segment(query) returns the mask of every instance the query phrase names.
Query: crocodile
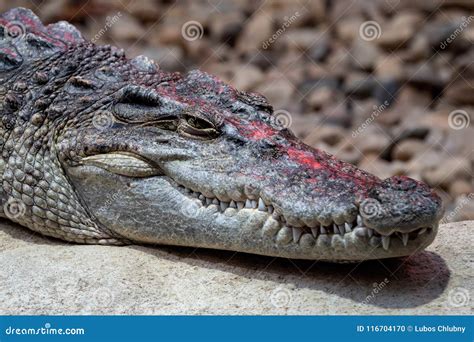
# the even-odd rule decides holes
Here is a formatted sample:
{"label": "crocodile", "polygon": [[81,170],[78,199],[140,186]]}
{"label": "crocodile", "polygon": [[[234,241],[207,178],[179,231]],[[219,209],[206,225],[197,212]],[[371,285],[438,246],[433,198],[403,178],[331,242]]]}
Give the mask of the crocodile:
{"label": "crocodile", "polygon": [[98,45],[86,40],[74,26],[64,21],[45,26],[30,9],[16,8],[0,15],[0,91],[1,115],[0,130],[1,216],[46,236],[83,244],[124,245],[131,244],[184,246],[216,249],[279,257],[340,262],[408,256],[428,246],[435,238],[442,213],[442,200],[428,185],[403,175],[381,179],[325,152],[311,147],[299,140],[275,113],[265,97],[256,93],[240,91],[209,74],[198,70],[182,73],[162,71],[153,60],[143,56],[128,59],[122,49],[107,45]]}

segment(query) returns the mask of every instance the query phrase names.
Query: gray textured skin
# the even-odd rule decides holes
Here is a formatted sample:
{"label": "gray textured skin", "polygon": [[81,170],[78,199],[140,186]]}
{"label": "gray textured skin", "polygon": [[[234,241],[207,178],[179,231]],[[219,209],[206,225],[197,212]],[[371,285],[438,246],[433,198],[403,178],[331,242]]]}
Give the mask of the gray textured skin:
{"label": "gray textured skin", "polygon": [[65,22],[44,27],[30,10],[15,9],[0,16],[0,24],[7,26],[14,22],[23,23],[26,35],[4,42],[0,51],[0,98],[2,102],[2,125],[0,131],[3,215],[42,234],[80,243],[119,244],[134,242],[215,248],[291,258],[349,261],[410,255],[433,242],[441,212],[441,202],[438,196],[424,184],[405,177],[393,177],[383,181],[327,154],[303,144],[274,120],[271,107],[261,95],[240,92],[209,75],[195,70],[185,75],[161,72],[155,64],[142,56],[129,61],[120,50],[107,46],[97,46],[83,40],[77,30]]}

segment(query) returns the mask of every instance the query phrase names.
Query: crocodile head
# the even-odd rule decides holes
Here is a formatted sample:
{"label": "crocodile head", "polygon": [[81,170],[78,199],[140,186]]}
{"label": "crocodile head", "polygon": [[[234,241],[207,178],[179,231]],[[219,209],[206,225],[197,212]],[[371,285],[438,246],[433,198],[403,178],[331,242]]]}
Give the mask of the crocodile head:
{"label": "crocodile head", "polygon": [[216,248],[301,259],[359,260],[407,255],[427,246],[435,236],[440,213],[440,198],[425,185],[405,177],[395,177],[382,181],[376,177],[302,143],[272,115],[272,108],[261,95],[239,92],[210,75],[194,70],[184,77],[164,82],[152,87],[128,84],[121,88],[110,105],[90,114],[91,120],[76,127],[73,143],[65,144],[67,138],[62,142],[61,155],[75,158],[62,158],[62,164],[80,197],[95,219],[109,230],[131,241]]}
{"label": "crocodile head", "polygon": [[98,243],[132,242],[213,248],[292,258],[338,261],[374,259],[409,255],[429,245],[434,239],[441,213],[441,199],[424,184],[405,177],[394,177],[382,180],[324,152],[305,145],[280,123],[266,99],[256,94],[241,92],[205,73],[194,71],[184,75],[163,72],[151,61],[141,56],[129,61],[120,50],[106,46],[96,46],[83,40],[78,31],[64,22],[44,27],[30,10],[18,9],[1,16],[0,24],[7,25],[14,21],[24,23],[25,35],[9,42],[0,52],[0,71],[5,88],[10,89],[2,120],[12,124],[2,126],[7,140],[2,147],[3,192],[10,200],[23,201],[24,215],[13,220],[42,233],[75,242]]}

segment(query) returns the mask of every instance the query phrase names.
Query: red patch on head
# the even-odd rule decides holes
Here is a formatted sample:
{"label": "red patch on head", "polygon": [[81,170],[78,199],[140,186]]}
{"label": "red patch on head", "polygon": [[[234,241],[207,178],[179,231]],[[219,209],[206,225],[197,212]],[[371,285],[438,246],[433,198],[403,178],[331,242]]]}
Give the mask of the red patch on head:
{"label": "red patch on head", "polygon": [[293,147],[289,147],[287,151],[289,158],[293,161],[306,166],[314,169],[318,169],[322,167],[320,163],[316,160],[313,154],[309,152],[300,150]]}
{"label": "red patch on head", "polygon": [[251,121],[246,125],[240,127],[241,134],[247,138],[256,141],[269,138],[276,134],[276,130],[264,123],[259,122],[255,121]]}

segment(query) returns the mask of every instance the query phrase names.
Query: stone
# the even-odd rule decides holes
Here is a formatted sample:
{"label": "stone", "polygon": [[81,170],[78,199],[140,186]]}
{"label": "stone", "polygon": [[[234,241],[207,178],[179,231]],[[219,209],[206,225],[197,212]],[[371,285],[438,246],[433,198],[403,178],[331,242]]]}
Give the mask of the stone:
{"label": "stone", "polygon": [[427,170],[423,173],[423,178],[429,185],[434,186],[440,186],[446,188],[455,180],[460,179],[468,180],[472,180],[472,169],[470,161],[468,159],[461,157],[450,157],[433,169]]}
{"label": "stone", "polygon": [[235,67],[233,77],[230,82],[236,88],[240,90],[249,91],[253,90],[261,84],[264,78],[264,74],[262,72],[259,68],[255,66],[250,64],[251,65],[238,65]]}
{"label": "stone", "polygon": [[427,148],[426,145],[423,141],[416,139],[405,139],[399,143],[395,146],[392,152],[393,159],[404,161],[410,160],[417,155],[423,152]]}
{"label": "stone", "polygon": [[474,192],[474,187],[472,183],[467,180],[461,179],[457,179],[459,180],[455,180],[450,184],[449,188],[449,192],[452,196],[457,197],[461,195],[467,195],[470,193]]}
{"label": "stone", "polygon": [[127,14],[122,14],[120,17],[119,22],[110,26],[110,34],[113,39],[119,41],[131,41],[144,39],[145,37],[146,30],[135,17],[131,16]]}
{"label": "stone", "polygon": [[381,34],[380,38],[375,40],[381,47],[388,49],[397,49],[405,45],[413,37],[418,25],[422,23],[423,17],[418,12],[411,11],[398,12],[393,19],[388,24],[383,26],[381,30]]}
{"label": "stone", "polygon": [[352,46],[351,51],[352,63],[354,68],[371,71],[374,67],[375,62],[379,59],[380,52],[376,44],[364,40],[360,38],[355,40]]}
{"label": "stone", "polygon": [[[44,237],[2,219],[0,223],[0,285],[0,315],[49,315],[188,315],[192,314],[223,315],[302,315],[359,314],[374,315],[452,315],[473,314],[470,302],[452,302],[456,293],[474,293],[472,278],[472,235],[474,220],[441,225],[436,239],[426,250],[402,259],[363,262],[359,264],[339,264],[271,258],[241,253],[177,247],[153,246],[124,246],[76,245]],[[282,305],[274,305],[272,299],[277,292],[283,292],[286,299]],[[372,297],[374,285],[384,281],[389,285]],[[305,270],[304,278],[299,270]]]}
{"label": "stone", "polygon": [[[266,13],[260,13],[262,14],[257,14],[252,17],[249,22],[247,22],[237,40],[236,47],[239,52],[244,54],[250,52],[255,53],[255,51],[264,49],[263,45],[266,41],[272,37],[275,32],[273,32],[272,21],[271,17]],[[274,43],[268,43],[269,47]]]}

